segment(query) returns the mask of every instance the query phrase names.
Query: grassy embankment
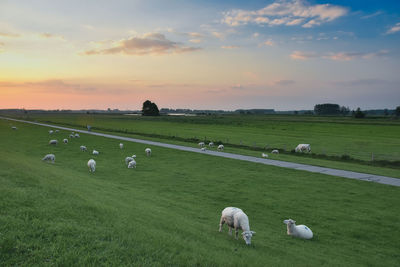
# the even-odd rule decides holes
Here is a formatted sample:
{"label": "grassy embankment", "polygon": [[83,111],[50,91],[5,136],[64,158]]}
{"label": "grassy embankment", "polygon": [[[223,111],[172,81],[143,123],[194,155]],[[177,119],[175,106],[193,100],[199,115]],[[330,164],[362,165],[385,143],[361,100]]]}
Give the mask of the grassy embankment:
{"label": "grassy embankment", "polygon": [[[60,140],[69,134],[63,131],[50,137],[46,127],[0,121],[0,261],[1,265],[127,265],[186,265],[311,266],[331,265],[342,266],[399,266],[399,225],[400,189],[395,187],[220,158],[199,154],[153,147],[153,157],[144,157],[144,144],[125,143],[125,150],[119,150],[118,141],[82,134],[80,139],[73,139],[68,145],[48,146],[48,139],[56,137]],[[217,233],[220,212],[225,206],[239,206],[249,215],[251,228],[257,232],[250,247],[228,236],[226,227],[223,233]],[[288,237],[282,220],[289,217],[308,225],[316,235],[313,240],[305,241]],[[137,170],[126,169],[123,161],[124,156],[137,153]],[[95,156],[79,151],[81,143],[100,151],[100,155]],[[43,155],[50,152],[56,155],[56,164],[40,162]],[[85,163],[92,157],[97,161],[96,173],[90,174]],[[11,123],[19,127],[17,131],[10,130]]]}

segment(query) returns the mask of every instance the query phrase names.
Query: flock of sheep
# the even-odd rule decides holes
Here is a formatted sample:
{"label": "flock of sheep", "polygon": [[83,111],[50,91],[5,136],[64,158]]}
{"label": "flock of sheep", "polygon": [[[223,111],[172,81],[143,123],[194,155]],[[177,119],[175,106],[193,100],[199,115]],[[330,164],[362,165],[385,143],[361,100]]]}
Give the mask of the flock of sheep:
{"label": "flock of sheep", "polygon": [[[252,237],[256,232],[250,230],[249,220],[247,215],[240,208],[232,207],[226,207],[222,212],[219,225],[219,232],[222,232],[222,228],[223,224],[227,224],[229,229],[229,235],[232,235],[232,229],[235,229],[235,238],[238,239],[239,230],[242,230],[242,236],[246,244],[250,246]],[[294,220],[288,219],[283,221],[287,226],[287,234],[296,237],[306,239],[311,239],[313,236],[311,229],[304,225],[296,225]],[[125,157],[125,163],[128,168],[136,168],[136,160],[135,162],[136,155]],[[295,150],[296,152],[311,151],[310,144],[299,144]],[[90,172],[95,172],[96,166],[96,161],[90,158],[87,164]],[[49,161],[53,163],[55,162],[55,154],[48,154],[43,157],[42,161]],[[71,138],[80,138],[79,134],[73,132],[68,136]],[[56,145],[59,143],[55,138],[49,141],[49,145]],[[147,156],[151,156],[152,150],[146,147],[145,152]],[[200,142],[199,145],[202,151],[206,150],[204,142]],[[86,152],[88,147],[81,145],[79,150]],[[221,144],[216,148],[220,151],[224,151],[224,146]],[[93,150],[92,155],[99,155],[98,150]],[[60,132],[58,130],[50,130],[49,134]],[[272,150],[272,154],[279,154],[279,150]],[[124,145],[121,142],[119,145],[120,149],[124,149]],[[214,146],[213,141],[208,144],[210,148]],[[69,139],[63,139],[63,143],[67,144]],[[267,154],[262,153],[262,157],[268,158]],[[14,125],[11,129],[18,130]]]}

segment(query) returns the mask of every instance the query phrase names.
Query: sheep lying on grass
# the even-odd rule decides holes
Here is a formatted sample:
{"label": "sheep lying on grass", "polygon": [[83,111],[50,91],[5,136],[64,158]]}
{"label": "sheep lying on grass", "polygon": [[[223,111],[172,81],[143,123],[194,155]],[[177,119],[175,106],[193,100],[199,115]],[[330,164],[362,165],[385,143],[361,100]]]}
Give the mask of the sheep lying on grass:
{"label": "sheep lying on grass", "polygon": [[59,131],[60,130],[55,130],[55,133],[58,133]]}
{"label": "sheep lying on grass", "polygon": [[49,134],[53,134],[54,131],[53,130],[49,130]]}
{"label": "sheep lying on grass", "polygon": [[209,147],[213,147],[214,145],[214,143],[213,142],[209,142]]}
{"label": "sheep lying on grass", "polygon": [[222,145],[218,145],[217,149],[222,151],[223,149],[224,151],[224,145],[220,144]]}
{"label": "sheep lying on grass", "polygon": [[95,155],[99,155],[99,152],[97,150],[93,150],[92,154]]}
{"label": "sheep lying on grass", "polygon": [[86,146],[81,145],[80,148],[80,150],[84,152],[84,151],[88,151],[87,150]]}
{"label": "sheep lying on grass", "polygon": [[63,139],[63,143],[67,144],[68,143],[68,139]]}
{"label": "sheep lying on grass", "polygon": [[239,229],[242,229],[242,236],[248,246],[249,245],[251,244],[251,240],[252,236],[256,233],[254,231],[250,231],[249,221],[247,216],[241,209],[234,207],[226,207],[222,212],[222,213],[219,226],[219,232],[222,232],[222,226],[225,222],[228,225],[229,229],[229,234],[232,235],[232,228],[236,229],[235,230],[235,238],[238,239],[238,235]]}
{"label": "sheep lying on grass", "polygon": [[204,147],[205,145],[205,143],[204,142],[200,142],[197,144],[201,147]]}
{"label": "sheep lying on grass", "polygon": [[279,154],[279,150],[275,149],[274,151],[273,149],[271,153],[274,154]]}
{"label": "sheep lying on grass", "polygon": [[133,158],[128,164],[128,168],[136,168],[136,162]]}
{"label": "sheep lying on grass", "polygon": [[75,137],[74,134],[71,133],[69,136],[69,138],[74,138]]}
{"label": "sheep lying on grass", "polygon": [[80,138],[80,135],[77,133],[75,133],[74,137],[76,138]]}
{"label": "sheep lying on grass", "polygon": [[292,236],[301,238],[306,239],[310,239],[313,237],[313,233],[311,230],[311,229],[304,225],[296,225],[294,220],[290,219],[282,221],[286,224],[287,224],[287,234]]}
{"label": "sheep lying on grass", "polygon": [[49,143],[51,145],[57,145],[58,143],[58,141],[56,140],[50,140]]}
{"label": "sheep lying on grass", "polygon": [[151,154],[152,152],[150,148],[146,148],[145,151],[145,152],[147,156],[151,156]]}
{"label": "sheep lying on grass", "polygon": [[136,157],[136,155],[132,155],[131,157],[127,157],[125,158],[125,162],[128,166],[129,162],[133,161]]}
{"label": "sheep lying on grass", "polygon": [[311,149],[310,144],[300,144],[295,148],[295,152],[301,152],[305,151],[307,152],[311,152]]}
{"label": "sheep lying on grass", "polygon": [[53,154],[48,154],[44,156],[42,160],[43,161],[51,161],[53,164],[55,161],[55,155]]}
{"label": "sheep lying on grass", "polygon": [[14,126],[10,127],[14,130],[17,130],[17,127]]}
{"label": "sheep lying on grass", "polygon": [[89,169],[89,171],[94,173],[95,172],[96,164],[95,160],[94,159],[90,159],[87,164],[87,165]]}

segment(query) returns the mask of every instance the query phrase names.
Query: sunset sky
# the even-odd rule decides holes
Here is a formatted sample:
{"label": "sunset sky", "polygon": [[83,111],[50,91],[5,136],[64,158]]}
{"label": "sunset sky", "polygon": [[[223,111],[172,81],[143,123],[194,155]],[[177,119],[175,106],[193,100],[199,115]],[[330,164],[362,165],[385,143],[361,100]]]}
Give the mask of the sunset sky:
{"label": "sunset sky", "polygon": [[318,103],[335,103],[355,109],[394,108],[400,105],[400,1],[352,0],[320,0],[222,1],[214,0],[196,1],[182,0],[70,1],[0,0],[0,108],[53,109],[139,109],[147,98],[162,108],[218,109],[232,110],[242,108],[272,108],[276,110],[311,109]]}

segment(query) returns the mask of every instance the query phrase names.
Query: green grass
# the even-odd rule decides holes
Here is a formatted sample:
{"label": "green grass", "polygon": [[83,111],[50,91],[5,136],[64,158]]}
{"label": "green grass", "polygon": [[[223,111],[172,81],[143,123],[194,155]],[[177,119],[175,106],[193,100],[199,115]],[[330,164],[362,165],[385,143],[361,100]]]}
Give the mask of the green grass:
{"label": "green grass", "polygon": [[[153,155],[149,158],[144,155],[145,145],[125,142],[124,151],[118,148],[119,141],[82,134],[80,139],[73,139],[68,145],[48,146],[48,128],[0,120],[0,265],[80,265],[89,266],[108,265],[163,266],[167,265],[190,266],[319,266],[324,265],[347,266],[398,266],[400,262],[399,225],[400,189],[396,187],[292,170],[174,150],[152,147]],[[227,234],[227,227],[222,234],[217,231],[221,210],[227,206],[238,206],[248,214],[252,230],[257,232],[250,247],[246,246],[243,240],[235,240]],[[314,231],[314,240],[306,241],[288,237],[282,221],[290,217],[307,225]],[[137,170],[126,169],[123,157],[137,153]],[[96,174],[89,174],[86,164],[88,159],[94,157],[97,162]],[[79,150],[81,143],[101,152],[99,156],[93,156]],[[46,153],[56,154],[56,164],[40,162]],[[60,140],[69,134],[62,130],[57,136]],[[17,125],[17,132],[10,129],[10,124]]]}

